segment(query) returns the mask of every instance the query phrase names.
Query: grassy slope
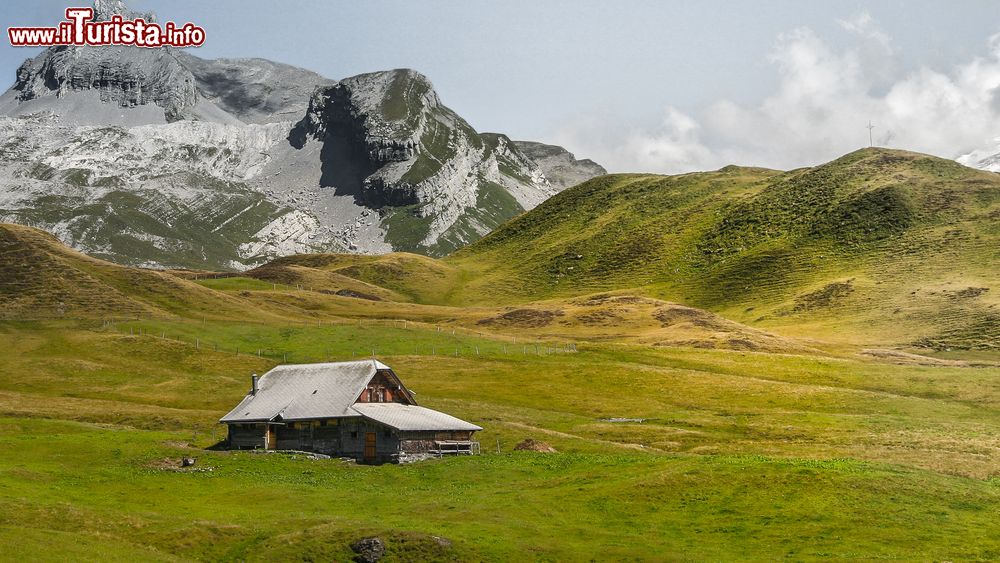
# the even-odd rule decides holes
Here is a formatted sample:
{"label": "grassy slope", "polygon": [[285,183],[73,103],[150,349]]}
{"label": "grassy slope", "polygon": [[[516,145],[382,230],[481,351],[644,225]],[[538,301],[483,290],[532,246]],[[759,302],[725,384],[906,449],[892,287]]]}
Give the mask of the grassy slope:
{"label": "grassy slope", "polygon": [[454,302],[512,301],[585,294],[612,289],[639,288],[648,295],[716,311],[732,319],[788,334],[870,343],[917,344],[938,348],[995,348],[1000,337],[1000,283],[995,266],[1000,260],[1000,177],[933,157],[899,151],[866,148],[820,167],[784,172],[728,167],[717,172],[667,176],[619,175],[598,178],[563,192],[447,260],[451,266],[469,271],[468,282],[452,294]]}
{"label": "grassy slope", "polygon": [[163,272],[130,268],[91,258],[64,246],[53,236],[35,229],[0,223],[0,317],[25,319],[63,317],[159,316],[186,315],[196,312],[209,317],[267,318],[277,316],[263,311],[245,311],[245,305],[229,295],[208,290],[197,284]]}
{"label": "grassy slope", "polygon": [[[247,273],[247,277],[210,277],[216,274],[182,271],[168,273],[126,268],[90,258],[66,248],[50,236],[28,227],[0,226],[3,245],[0,249],[8,259],[0,273],[5,281],[0,297],[0,314],[13,319],[76,318],[152,318],[223,319],[268,322],[356,318],[395,318],[505,334],[512,337],[560,339],[564,341],[618,339],[661,345],[676,344],[777,351],[803,350],[803,345],[734,323],[702,311],[660,301],[626,296],[605,296],[579,300],[542,302],[530,307],[492,307],[460,308],[423,304],[448,299],[441,291],[460,282],[461,271],[424,256],[400,253],[376,257],[331,255],[301,256],[281,259]],[[378,279],[381,285],[365,283],[366,278]]]}
{"label": "grassy slope", "polygon": [[366,288],[388,290],[397,300],[421,303],[431,303],[447,301],[447,292],[459,283],[461,272],[439,261],[420,255],[405,253],[394,253],[378,256],[322,254],[284,257],[249,272],[248,275],[268,281],[283,281],[308,285],[310,272],[334,273],[348,279],[358,280],[366,284]]}
{"label": "grassy slope", "polygon": [[[729,167],[716,172],[672,176],[618,175],[597,178],[559,194],[529,213],[519,216],[480,241],[440,262],[392,257],[368,259],[368,267],[323,266],[373,286],[382,286],[418,302],[448,305],[518,304],[547,299],[563,299],[609,291],[639,294],[713,311],[727,318],[787,336],[866,345],[913,347],[943,353],[951,349],[996,351],[1000,337],[1000,282],[994,265],[1000,261],[1000,178],[995,174],[968,169],[953,162],[913,153],[876,149],[859,151],[822,166],[788,172]],[[289,257],[286,265],[314,258]]]}

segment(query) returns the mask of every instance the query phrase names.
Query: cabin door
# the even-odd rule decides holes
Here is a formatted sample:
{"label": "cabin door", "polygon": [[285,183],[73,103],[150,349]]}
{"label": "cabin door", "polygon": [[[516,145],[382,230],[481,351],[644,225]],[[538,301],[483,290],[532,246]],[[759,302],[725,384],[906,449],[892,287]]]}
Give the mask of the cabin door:
{"label": "cabin door", "polygon": [[276,431],[275,427],[270,425],[266,425],[265,438],[265,449],[274,449],[276,446]]}
{"label": "cabin door", "polygon": [[376,455],[376,432],[365,432],[364,453],[364,461],[371,462],[375,461]]}

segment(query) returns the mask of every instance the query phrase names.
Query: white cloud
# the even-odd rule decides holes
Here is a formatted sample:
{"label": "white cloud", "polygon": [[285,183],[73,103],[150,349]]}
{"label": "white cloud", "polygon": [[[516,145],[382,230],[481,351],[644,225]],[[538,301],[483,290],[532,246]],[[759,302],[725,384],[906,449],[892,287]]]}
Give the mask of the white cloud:
{"label": "white cloud", "polygon": [[860,36],[870,39],[878,44],[886,50],[891,51],[891,39],[877,24],[867,11],[864,11],[847,20],[838,20],[837,23],[843,28]]}
{"label": "white cloud", "polygon": [[874,143],[954,158],[979,148],[995,145],[1000,132],[1000,34],[991,38],[989,55],[959,64],[946,73],[923,67],[901,76],[893,76],[894,54],[891,39],[866,12],[838,24],[857,39],[853,46],[837,51],[806,27],[781,35],[769,59],[781,77],[776,91],[756,104],[744,105],[722,98],[695,115],[667,105],[664,120],[649,127],[620,130],[592,118],[565,128],[555,134],[555,141],[592,158],[614,171],[682,172],[717,168],[730,163],[788,169],[827,161],[868,144],[867,120],[875,122]]}

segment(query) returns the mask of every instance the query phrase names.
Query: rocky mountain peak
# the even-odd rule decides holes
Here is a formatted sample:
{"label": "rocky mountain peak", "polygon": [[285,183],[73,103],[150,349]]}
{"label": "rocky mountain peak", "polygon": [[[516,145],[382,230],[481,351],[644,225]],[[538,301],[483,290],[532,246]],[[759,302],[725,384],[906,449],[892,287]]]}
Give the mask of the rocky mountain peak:
{"label": "rocky mountain peak", "polygon": [[46,50],[33,59],[28,59],[17,71],[17,80],[13,87],[18,93],[18,102],[50,97],[61,97],[78,92],[96,92],[102,103],[113,103],[126,109],[152,104],[162,107],[166,121],[176,121],[189,116],[199,99],[194,79],[167,49],[140,49],[132,47],[53,47]]}
{"label": "rocky mountain peak", "polygon": [[169,122],[190,117],[198,103],[199,97],[193,76],[178,62],[169,49],[144,49],[120,46],[102,47],[56,47],[47,49],[33,59],[26,60],[18,70],[14,90],[18,92],[17,99],[22,102],[49,97],[60,98],[76,93],[96,93],[101,103],[114,103],[123,108],[133,108],[153,104],[163,109],[164,119]]}
{"label": "rocky mountain peak", "polygon": [[[18,70],[13,90],[17,93],[14,101],[20,103],[36,101],[25,108],[28,112],[68,105],[56,100],[73,98],[76,122],[101,123],[106,113],[100,104],[114,104],[121,108],[140,108],[150,106],[162,108],[162,121],[170,122],[197,116],[200,98],[194,77],[177,59],[174,51],[168,48],[148,49],[123,46],[88,47],[49,47],[32,59],[26,60]],[[129,19],[141,17],[149,21],[156,21],[153,13],[142,13],[132,10],[121,0],[94,0],[94,20],[105,21],[116,15]],[[151,120],[149,110],[142,119]],[[5,114],[14,112],[14,108],[6,108]]]}
{"label": "rocky mountain peak", "polygon": [[327,128],[333,125],[346,126],[359,142],[365,145],[370,160],[377,163],[405,161],[415,157],[428,114],[440,108],[440,101],[430,81],[423,75],[408,68],[388,71],[367,73],[344,79],[337,83],[317,90],[310,99],[309,109],[301,123],[302,131],[319,140],[327,136]]}
{"label": "rocky mountain peak", "polygon": [[[291,137],[293,144],[301,146],[307,136],[325,144],[324,159],[324,182],[345,192],[354,193],[367,205],[377,207],[387,203],[397,204],[429,203],[415,186],[434,175],[435,167],[423,167],[416,173],[413,169],[420,157],[433,158],[436,139],[424,139],[429,127],[442,132],[450,140],[457,139],[456,125],[475,136],[475,131],[442,105],[431,83],[424,75],[407,68],[362,74],[316,90],[311,98],[306,114],[293,131]],[[440,169],[442,163],[438,160],[436,169]]]}
{"label": "rocky mountain peak", "polygon": [[118,15],[127,20],[141,18],[148,22],[155,22],[156,18],[154,12],[140,12],[130,9],[123,0],[94,0],[93,6],[94,12],[94,21],[109,21],[114,15]]}

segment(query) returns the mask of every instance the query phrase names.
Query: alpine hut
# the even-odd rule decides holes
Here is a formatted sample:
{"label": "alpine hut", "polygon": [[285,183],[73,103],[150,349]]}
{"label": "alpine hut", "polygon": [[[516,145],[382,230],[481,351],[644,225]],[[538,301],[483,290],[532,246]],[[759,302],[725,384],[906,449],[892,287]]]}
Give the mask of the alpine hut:
{"label": "alpine hut", "polygon": [[230,449],[262,449],[311,451],[341,457],[350,457],[366,463],[397,462],[448,454],[472,454],[478,452],[478,443],[472,440],[473,433],[483,428],[444,413],[418,406],[411,391],[407,389],[390,367],[376,360],[277,366],[261,376],[252,376],[251,389],[235,408],[219,420],[228,426],[227,444]]}

